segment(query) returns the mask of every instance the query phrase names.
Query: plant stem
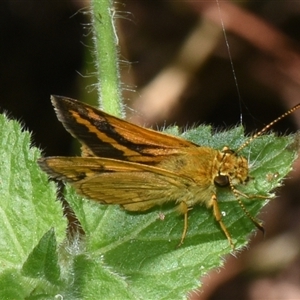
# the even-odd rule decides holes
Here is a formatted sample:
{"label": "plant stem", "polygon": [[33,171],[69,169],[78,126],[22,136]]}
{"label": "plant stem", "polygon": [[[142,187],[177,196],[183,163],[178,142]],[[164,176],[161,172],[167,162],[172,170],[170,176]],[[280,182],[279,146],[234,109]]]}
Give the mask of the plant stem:
{"label": "plant stem", "polygon": [[118,59],[118,53],[117,46],[118,40],[114,23],[114,13],[113,2],[110,0],[91,0],[91,11],[93,27],[93,37],[95,49],[95,62],[97,71],[99,104],[100,108],[106,112],[120,117],[123,115],[122,106],[121,92]]}

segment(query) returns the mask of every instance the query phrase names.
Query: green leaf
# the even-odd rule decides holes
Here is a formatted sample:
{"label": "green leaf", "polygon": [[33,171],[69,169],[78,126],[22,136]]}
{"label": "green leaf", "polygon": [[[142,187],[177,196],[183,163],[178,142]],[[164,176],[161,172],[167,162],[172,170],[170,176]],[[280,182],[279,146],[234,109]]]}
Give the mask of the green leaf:
{"label": "green leaf", "polygon": [[[20,269],[23,264],[28,258],[28,256],[39,243],[44,234],[54,227],[59,243],[61,243],[65,237],[66,223],[60,202],[56,200],[56,189],[54,184],[49,184],[47,176],[39,168],[36,162],[40,155],[40,151],[34,147],[30,147],[30,134],[22,129],[21,125],[15,121],[8,120],[6,116],[0,114],[0,154],[1,158],[0,163],[0,299],[20,299],[24,299],[23,292],[28,296],[36,287],[34,281],[30,280],[20,273]],[[9,276],[14,278],[18,278],[18,285],[15,284],[14,280],[8,281]],[[15,291],[10,298],[6,296],[7,291]],[[18,298],[17,294],[23,295]],[[18,287],[22,284],[22,288]]]}
{"label": "green leaf", "polygon": [[[88,255],[89,261],[94,260],[95,266],[90,261],[86,266],[92,265],[97,271],[83,269],[80,280],[81,284],[76,284],[78,293],[82,296],[81,291],[87,291],[85,283],[89,284],[88,290],[93,292],[91,298],[111,299],[112,290],[125,299],[178,299],[184,297],[193,289],[200,287],[199,278],[207,273],[210,269],[220,267],[223,263],[222,257],[231,251],[229,243],[212,215],[212,211],[204,207],[196,206],[190,211],[188,220],[189,226],[187,236],[182,246],[177,248],[183,229],[183,217],[176,212],[174,203],[161,207],[157,207],[148,212],[142,213],[129,213],[116,206],[106,206],[92,201],[86,200],[76,194],[69,187],[66,196],[85,232],[85,250]],[[245,185],[236,187],[246,195],[271,195],[271,191],[276,188],[291,169],[291,165],[297,155],[299,146],[293,144],[295,136],[276,137],[272,135],[265,135],[254,140],[240,153],[249,159],[251,180]],[[243,212],[231,190],[224,188],[220,188],[217,193],[220,209],[223,213],[223,220],[238,248],[245,246],[251,233],[255,228],[252,222]],[[239,127],[212,135],[210,127],[202,126],[184,133],[183,137],[199,144],[218,149],[228,146],[232,149],[237,149],[246,139],[243,134],[243,129]],[[242,199],[243,203],[254,218],[259,211],[268,201],[257,199]]]}
{"label": "green leaf", "polygon": [[25,283],[23,280],[23,278],[18,271],[19,270],[13,269],[5,269],[7,270],[1,272],[0,275],[0,297],[1,299],[10,300],[24,300],[27,294],[26,290]]}
{"label": "green leaf", "polygon": [[84,254],[76,256],[74,263],[74,267],[73,271],[74,275],[74,279],[73,284],[69,286],[70,295],[72,299],[137,299],[130,293],[129,289],[127,292],[127,284],[125,280],[120,276],[115,273],[113,273],[110,267],[106,267],[103,263],[101,257],[92,256],[92,258],[88,257]]}
{"label": "green leaf", "polygon": [[28,257],[22,268],[22,275],[33,278],[42,278],[48,281],[52,284],[60,284],[60,269],[58,264],[57,249],[55,234],[53,229],[51,229],[42,237],[38,244],[33,250]]}
{"label": "green leaf", "polygon": [[[0,184],[0,213],[0,299],[52,299],[56,297],[66,299],[170,299],[185,298],[188,292],[200,285],[199,278],[212,269],[222,265],[222,257],[231,251],[228,241],[215,220],[211,211],[204,207],[196,206],[189,212],[187,236],[182,246],[177,248],[183,229],[183,217],[176,212],[175,203],[160,207],[156,207],[146,213],[129,213],[116,206],[107,206],[84,199],[76,194],[71,188],[67,188],[66,196],[85,232],[85,236],[75,236],[68,242],[61,243],[65,237],[66,221],[62,214],[61,204],[55,200],[55,187],[39,169],[35,163],[40,154],[36,149],[30,147],[30,135],[26,132],[22,132],[19,124],[0,115],[0,125],[5,129],[0,134],[1,153]],[[294,136],[282,137],[267,135],[254,140],[240,153],[249,159],[251,180],[245,185],[236,187],[245,194],[267,195],[280,184],[281,180],[290,170],[299,148]],[[242,211],[230,189],[219,189],[217,194],[221,211],[225,213],[223,220],[238,248],[246,244],[254,226]],[[203,145],[220,150],[226,145],[236,150],[245,140],[242,128],[236,128],[232,130],[211,135],[211,127],[201,127],[183,133],[183,137]],[[241,199],[253,217],[267,201],[252,199]]]}

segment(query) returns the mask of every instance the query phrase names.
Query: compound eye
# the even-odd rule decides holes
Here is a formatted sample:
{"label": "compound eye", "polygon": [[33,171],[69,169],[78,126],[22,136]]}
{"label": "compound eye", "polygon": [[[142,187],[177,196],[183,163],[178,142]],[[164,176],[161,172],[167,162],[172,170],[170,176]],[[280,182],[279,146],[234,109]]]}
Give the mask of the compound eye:
{"label": "compound eye", "polygon": [[228,186],[229,185],[229,181],[228,176],[220,175],[218,177],[217,175],[214,179],[214,183],[219,186],[222,187]]}

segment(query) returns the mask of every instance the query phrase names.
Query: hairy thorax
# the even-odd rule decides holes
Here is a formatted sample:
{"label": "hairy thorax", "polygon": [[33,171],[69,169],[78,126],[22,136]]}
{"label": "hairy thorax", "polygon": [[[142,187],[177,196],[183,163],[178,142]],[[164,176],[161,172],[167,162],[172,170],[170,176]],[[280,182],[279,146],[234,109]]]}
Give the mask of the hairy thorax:
{"label": "hairy thorax", "polygon": [[187,188],[182,193],[179,201],[185,201],[189,207],[198,204],[204,203],[208,206],[210,206],[210,199],[216,192],[218,187],[227,187],[232,189],[239,184],[244,184],[248,179],[248,160],[242,156],[237,155],[236,153],[227,147],[223,147],[222,151],[207,147],[200,147],[190,149],[184,154],[176,156],[169,160],[163,162],[158,166],[173,172],[180,176],[185,182]]}

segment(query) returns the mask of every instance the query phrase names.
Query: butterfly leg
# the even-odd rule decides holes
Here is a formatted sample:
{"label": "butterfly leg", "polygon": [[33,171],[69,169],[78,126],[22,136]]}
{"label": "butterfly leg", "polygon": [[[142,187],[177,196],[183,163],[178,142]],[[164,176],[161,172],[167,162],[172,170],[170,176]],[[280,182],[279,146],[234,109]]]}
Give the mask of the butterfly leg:
{"label": "butterfly leg", "polygon": [[[240,198],[240,196],[247,199],[260,199],[265,200],[270,198],[270,196],[256,195],[247,195],[236,189],[230,181],[230,185],[231,189],[235,196],[240,206],[246,215],[253,223],[256,227],[264,233],[265,231],[262,222],[259,221],[251,215],[249,211],[246,208],[244,204]],[[219,222],[230,243],[232,248],[234,248],[232,244],[231,237],[226,234],[227,228],[226,231],[225,231],[220,222]],[[215,219],[216,218],[217,220],[217,218],[214,212]],[[224,224],[223,225],[225,228]]]}
{"label": "butterfly leg", "polygon": [[251,215],[244,205],[242,201],[239,197],[239,195],[245,198],[250,199],[260,199],[265,200],[270,198],[270,196],[254,195],[246,195],[236,189],[232,186],[232,189],[235,195],[240,206],[246,215],[260,231],[264,234],[265,232],[262,222],[259,221]]}
{"label": "butterfly leg", "polygon": [[219,209],[217,198],[215,194],[213,194],[209,204],[208,203],[208,207],[212,207],[213,211],[213,214],[216,220],[219,224],[222,230],[227,238],[230,245],[233,250],[235,248],[230,234],[228,230],[222,220],[222,215]]}
{"label": "butterfly leg", "polygon": [[188,206],[186,202],[183,201],[179,204],[178,209],[180,212],[180,213],[184,214],[184,226],[180,242],[179,243],[177,246],[178,247],[180,247],[183,243],[187,233],[188,225]]}

